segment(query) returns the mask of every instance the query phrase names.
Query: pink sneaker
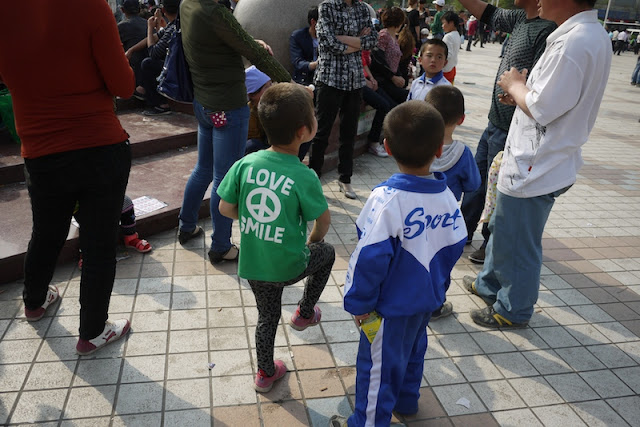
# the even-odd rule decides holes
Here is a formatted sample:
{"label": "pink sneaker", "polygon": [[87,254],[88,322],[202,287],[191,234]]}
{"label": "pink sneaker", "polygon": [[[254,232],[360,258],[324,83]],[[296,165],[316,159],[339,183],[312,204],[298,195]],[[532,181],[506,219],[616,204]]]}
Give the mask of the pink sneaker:
{"label": "pink sneaker", "polygon": [[292,328],[301,331],[305,330],[307,327],[316,325],[320,322],[322,313],[321,314],[321,309],[317,306],[314,307],[314,313],[311,318],[307,319],[303,318],[300,313],[300,306],[298,306],[289,323]]}
{"label": "pink sneaker", "polygon": [[273,388],[273,383],[283,377],[286,373],[287,369],[283,361],[279,360],[274,360],[275,370],[276,368],[274,375],[270,377],[266,376],[265,372],[261,369],[259,369],[255,379],[255,390],[259,392],[264,393],[268,392]]}
{"label": "pink sneaker", "polygon": [[59,291],[57,287],[53,285],[49,285],[48,290],[44,304],[40,307],[36,309],[30,310],[25,307],[25,312],[26,320],[30,322],[34,322],[40,320],[45,314],[48,307],[59,299],[60,299]]}
{"label": "pink sneaker", "polygon": [[76,348],[77,353],[80,355],[88,355],[93,353],[103,347],[125,336],[130,331],[130,322],[126,319],[119,319],[115,321],[108,321],[105,323],[105,327],[102,333],[95,338],[90,340],[79,339]]}

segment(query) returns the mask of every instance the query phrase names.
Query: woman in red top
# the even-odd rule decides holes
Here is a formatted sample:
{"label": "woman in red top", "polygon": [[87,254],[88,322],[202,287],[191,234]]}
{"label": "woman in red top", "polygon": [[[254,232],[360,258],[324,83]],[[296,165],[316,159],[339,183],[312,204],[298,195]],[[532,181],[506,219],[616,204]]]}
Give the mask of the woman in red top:
{"label": "woman in red top", "polygon": [[80,245],[84,258],[80,287],[80,338],[76,347],[78,354],[88,354],[125,335],[130,327],[128,319],[108,321],[108,309],[115,273],[116,239],[121,208],[130,170],[131,156],[128,138],[113,110],[113,96],[130,97],[134,89],[134,75],[124,54],[112,12],[105,0],[69,0],[62,2],[45,2],[37,0],[21,0],[3,9],[3,24],[0,28],[0,78],[8,87],[13,98],[17,131],[21,139],[27,185],[32,206],[33,228],[25,262],[25,287],[23,295],[27,321],[36,321],[43,317],[47,308],[60,298],[58,289],[50,284],[59,253],[66,240],[72,214],[77,202],[82,210],[82,229],[80,233]]}

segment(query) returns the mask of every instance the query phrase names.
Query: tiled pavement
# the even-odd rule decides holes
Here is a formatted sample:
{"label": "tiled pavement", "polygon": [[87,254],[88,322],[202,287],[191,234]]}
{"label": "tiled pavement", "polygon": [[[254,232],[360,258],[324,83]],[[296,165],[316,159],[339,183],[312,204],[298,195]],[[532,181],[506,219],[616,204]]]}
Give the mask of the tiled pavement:
{"label": "tiled pavement", "polygon": [[[270,393],[260,396],[251,388],[255,368],[254,331],[257,315],[252,292],[235,275],[233,263],[214,268],[206,260],[205,238],[181,247],[177,242],[175,230],[148,237],[155,249],[148,255],[132,254],[119,262],[111,307],[114,317],[130,317],[134,330],[129,337],[87,358],[74,355],[78,323],[79,273],[71,263],[57,269],[54,281],[65,297],[46,318],[33,325],[24,321],[20,283],[0,287],[0,424],[107,425],[323,426],[332,413],[350,414],[353,399],[358,332],[350,316],[341,309],[341,296],[348,256],[357,241],[353,223],[370,188],[397,170],[393,161],[365,155],[357,159],[354,183],[360,198],[355,201],[344,199],[338,191],[335,172],[323,177],[324,190],[331,207],[333,226],[326,240],[334,244],[339,257],[320,303],[324,315],[320,326],[298,333],[285,324],[303,290],[299,284],[284,291],[283,322],[276,339],[276,356],[284,359],[291,372]],[[455,306],[455,316],[430,324],[420,411],[416,416],[396,421],[415,426],[517,425],[608,426],[640,426],[640,219],[637,214],[640,203],[640,152],[637,145],[639,111],[633,102],[640,90],[627,84],[635,59],[630,53],[614,58],[610,82],[596,127],[584,151],[586,163],[574,188],[558,199],[545,230],[541,293],[529,328],[518,331],[488,331],[471,323],[468,311],[483,304],[463,291],[460,278],[478,270],[463,257],[453,272],[453,283],[447,296]],[[457,135],[473,147],[486,123],[488,100],[498,60],[499,44],[461,53],[457,84],[467,97],[467,119]],[[458,404],[460,398],[469,400],[469,407]]]}

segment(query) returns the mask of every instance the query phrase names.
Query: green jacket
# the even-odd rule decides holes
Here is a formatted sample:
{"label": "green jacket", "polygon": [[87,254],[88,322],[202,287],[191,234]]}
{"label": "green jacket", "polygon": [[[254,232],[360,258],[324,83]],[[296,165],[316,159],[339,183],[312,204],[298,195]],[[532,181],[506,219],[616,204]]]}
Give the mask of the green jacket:
{"label": "green jacket", "polygon": [[244,67],[242,57],[246,58],[259,69],[268,75],[275,82],[291,81],[291,77],[287,70],[243,29],[228,9],[212,0],[182,0],[180,8],[180,19],[184,51],[191,72],[194,88],[194,96],[203,107],[216,111],[226,111],[240,108],[247,104]]}

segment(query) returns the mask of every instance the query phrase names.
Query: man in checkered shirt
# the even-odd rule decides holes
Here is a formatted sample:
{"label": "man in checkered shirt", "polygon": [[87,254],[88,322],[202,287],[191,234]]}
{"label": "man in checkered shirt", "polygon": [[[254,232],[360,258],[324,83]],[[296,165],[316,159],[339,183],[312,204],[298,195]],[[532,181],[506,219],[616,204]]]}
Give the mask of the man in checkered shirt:
{"label": "man in checkered shirt", "polygon": [[353,152],[361,101],[361,90],[365,85],[365,81],[360,50],[371,50],[377,43],[377,34],[372,24],[368,6],[359,0],[324,0],[319,7],[319,17],[316,28],[319,43],[318,64],[314,81],[316,88],[316,114],[318,122],[318,131],[312,143],[309,166],[320,176],[330,133],[338,111],[340,111],[339,162],[338,168],[340,190],[345,193],[346,197],[354,199],[356,195],[350,184],[353,166]]}

